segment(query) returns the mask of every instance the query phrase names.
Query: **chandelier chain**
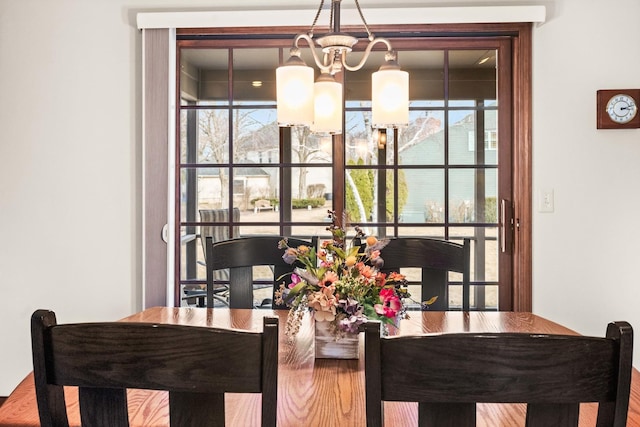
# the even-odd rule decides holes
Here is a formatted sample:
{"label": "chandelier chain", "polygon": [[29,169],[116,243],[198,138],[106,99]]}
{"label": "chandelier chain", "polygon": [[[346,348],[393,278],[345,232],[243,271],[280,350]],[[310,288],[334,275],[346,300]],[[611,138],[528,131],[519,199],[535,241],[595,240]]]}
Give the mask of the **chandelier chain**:
{"label": "chandelier chain", "polygon": [[375,37],[370,30],[363,13],[360,7],[359,1],[355,0],[355,2],[358,12],[363,23],[365,29],[368,35],[368,38],[371,42]]}
{"label": "chandelier chain", "polygon": [[312,37],[313,37],[313,35],[314,29],[317,23],[322,10],[324,4],[324,0],[320,0],[320,5],[317,11],[309,32],[309,36]]}

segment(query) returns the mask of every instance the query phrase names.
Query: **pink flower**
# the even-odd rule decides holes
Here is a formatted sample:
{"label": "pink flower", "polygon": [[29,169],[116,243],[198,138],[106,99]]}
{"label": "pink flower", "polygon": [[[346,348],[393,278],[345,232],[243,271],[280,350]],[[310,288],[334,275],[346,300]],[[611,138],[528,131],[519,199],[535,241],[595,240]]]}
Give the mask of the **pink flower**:
{"label": "pink flower", "polygon": [[327,271],[318,285],[324,287],[332,285],[334,283],[339,280],[339,276],[333,271]]}
{"label": "pink flower", "polygon": [[291,275],[291,283],[287,286],[291,289],[294,288],[297,284],[301,282],[301,280],[299,276],[297,274],[293,273]]}
{"label": "pink flower", "polygon": [[381,304],[375,304],[374,308],[377,314],[382,315],[388,318],[395,318],[402,307],[401,300],[396,296],[391,288],[383,288],[380,292],[379,297]]}
{"label": "pink flower", "polygon": [[308,295],[308,306],[315,311],[314,315],[317,321],[332,321],[335,319],[337,302],[338,302],[336,297],[334,294],[336,288],[332,285],[321,289]]}

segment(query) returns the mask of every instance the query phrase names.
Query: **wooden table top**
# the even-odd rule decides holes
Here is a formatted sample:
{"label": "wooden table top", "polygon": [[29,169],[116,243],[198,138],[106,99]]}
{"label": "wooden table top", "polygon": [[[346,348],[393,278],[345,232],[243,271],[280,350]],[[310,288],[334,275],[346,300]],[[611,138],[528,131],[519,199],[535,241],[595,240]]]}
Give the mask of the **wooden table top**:
{"label": "wooden table top", "polygon": [[[212,327],[221,327],[261,331],[263,315],[277,315],[280,319],[279,375],[278,384],[278,426],[360,427],[365,425],[365,398],[363,342],[361,333],[360,360],[314,359],[313,330],[310,319],[305,319],[299,334],[294,341],[289,341],[283,334],[287,311],[154,307],[124,319],[128,321],[149,322]],[[430,312],[411,312],[412,319],[402,320],[399,333],[407,334],[447,332],[513,332],[563,334],[576,334],[567,328],[530,313],[498,312]],[[0,426],[39,426],[32,373],[18,385],[0,409]],[[168,395],[164,392],[133,390],[128,392],[131,426],[168,426]],[[258,426],[260,417],[260,394],[228,394],[225,398],[227,403],[226,422],[228,426]],[[479,404],[477,426],[524,426],[524,404]],[[404,427],[417,426],[417,403],[387,402],[385,406],[385,427]],[[640,374],[634,368],[629,411],[628,426],[640,426]],[[66,392],[71,426],[79,426],[76,388],[67,388]],[[579,426],[595,426],[596,404],[582,404]]]}

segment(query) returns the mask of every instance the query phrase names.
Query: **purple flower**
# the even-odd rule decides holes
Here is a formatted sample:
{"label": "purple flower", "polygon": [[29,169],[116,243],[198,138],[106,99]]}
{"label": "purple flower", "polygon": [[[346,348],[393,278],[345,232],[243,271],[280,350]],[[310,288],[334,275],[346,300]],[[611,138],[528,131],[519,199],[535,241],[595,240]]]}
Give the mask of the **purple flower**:
{"label": "purple flower", "polygon": [[362,317],[362,315],[364,308],[360,305],[358,301],[352,298],[348,298],[346,299],[340,299],[338,302],[338,307],[342,309],[348,316],[353,316]]}
{"label": "purple flower", "polygon": [[359,332],[359,327],[366,319],[362,316],[349,316],[340,320],[338,327],[342,331],[355,334]]}
{"label": "purple flower", "polygon": [[287,248],[284,253],[282,257],[284,261],[288,264],[292,264],[296,261],[297,257],[297,251],[293,248]]}

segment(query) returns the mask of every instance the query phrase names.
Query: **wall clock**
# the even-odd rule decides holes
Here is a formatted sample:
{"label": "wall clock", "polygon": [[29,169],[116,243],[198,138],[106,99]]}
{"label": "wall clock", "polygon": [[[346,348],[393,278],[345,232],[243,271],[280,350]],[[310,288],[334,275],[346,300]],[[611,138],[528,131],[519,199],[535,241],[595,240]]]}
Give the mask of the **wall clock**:
{"label": "wall clock", "polygon": [[597,90],[597,129],[619,129],[640,128],[640,114],[638,111],[638,104],[640,101],[640,89],[619,89],[614,90]]}

